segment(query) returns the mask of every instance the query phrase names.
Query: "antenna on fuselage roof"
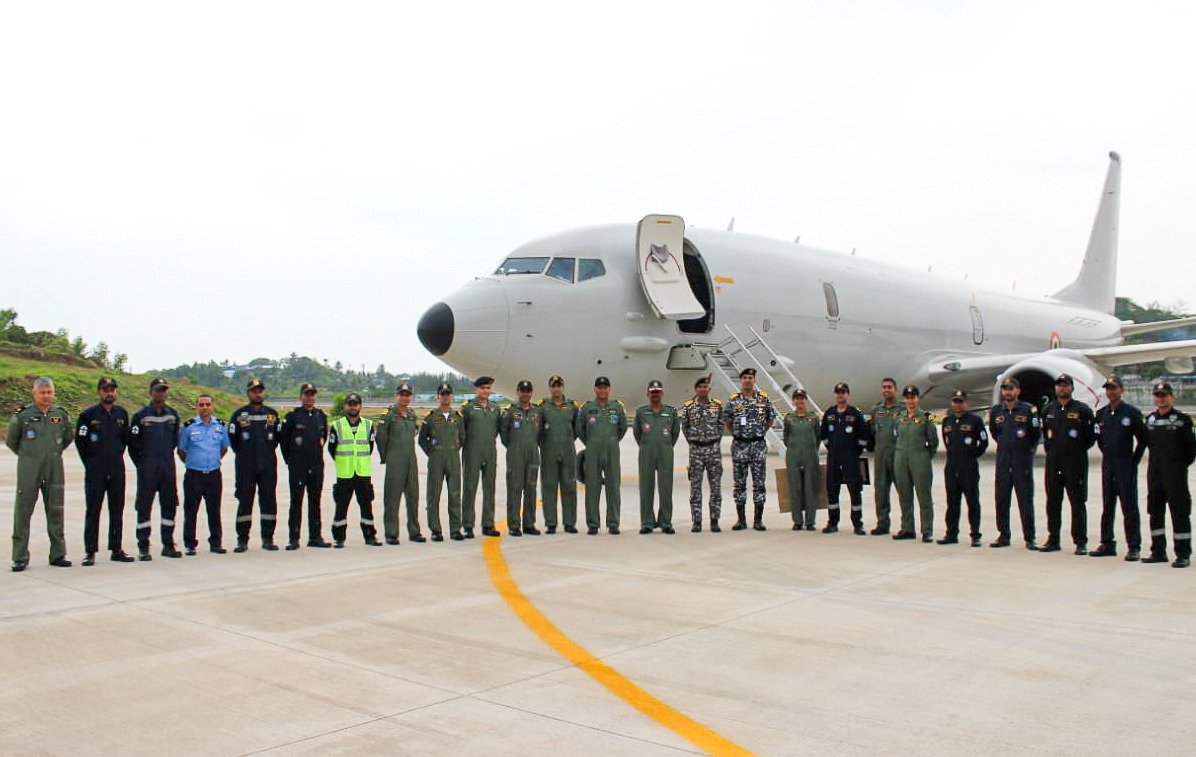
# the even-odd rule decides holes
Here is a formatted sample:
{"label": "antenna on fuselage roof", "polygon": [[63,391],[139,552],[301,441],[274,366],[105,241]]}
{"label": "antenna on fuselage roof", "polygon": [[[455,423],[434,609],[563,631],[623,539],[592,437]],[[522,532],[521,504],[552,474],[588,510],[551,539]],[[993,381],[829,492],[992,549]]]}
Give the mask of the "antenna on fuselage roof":
{"label": "antenna on fuselage roof", "polygon": [[732,217],[727,227],[727,231],[729,232],[733,232],[734,230],[735,219],[736,218]]}
{"label": "antenna on fuselage roof", "polygon": [[799,235],[798,234],[795,238],[794,243],[796,244],[800,243],[801,236]]}

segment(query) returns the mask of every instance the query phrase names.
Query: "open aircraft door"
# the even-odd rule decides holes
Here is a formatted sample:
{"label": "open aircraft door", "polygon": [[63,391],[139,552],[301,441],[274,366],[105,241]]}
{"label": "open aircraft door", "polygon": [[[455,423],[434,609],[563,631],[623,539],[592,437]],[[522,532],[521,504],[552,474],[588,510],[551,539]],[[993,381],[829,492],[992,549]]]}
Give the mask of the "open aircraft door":
{"label": "open aircraft door", "polygon": [[658,317],[673,320],[680,320],[696,318],[705,314],[706,310],[694,295],[686,275],[684,263],[684,220],[679,216],[647,215],[639,223],[637,229],[637,270],[645,294],[652,308]]}

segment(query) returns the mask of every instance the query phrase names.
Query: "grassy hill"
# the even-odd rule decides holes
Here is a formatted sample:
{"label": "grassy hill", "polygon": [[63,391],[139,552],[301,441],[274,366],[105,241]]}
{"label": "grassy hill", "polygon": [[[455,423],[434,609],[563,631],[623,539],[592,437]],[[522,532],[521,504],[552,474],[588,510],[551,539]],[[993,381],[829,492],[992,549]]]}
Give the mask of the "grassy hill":
{"label": "grassy hill", "polygon": [[[114,376],[119,384],[119,403],[131,413],[149,401],[148,383],[153,376],[145,374],[132,374],[102,369],[89,361],[72,354],[63,354],[39,348],[0,345],[0,413],[6,418],[22,406],[31,402],[30,389],[35,378],[44,375],[53,379],[56,389],[56,401],[73,416],[97,401],[96,384],[102,375]],[[186,419],[193,414],[196,396],[204,393],[213,395],[218,417],[225,418],[244,402],[244,398],[196,384],[182,378],[173,378],[171,382],[169,403]]]}

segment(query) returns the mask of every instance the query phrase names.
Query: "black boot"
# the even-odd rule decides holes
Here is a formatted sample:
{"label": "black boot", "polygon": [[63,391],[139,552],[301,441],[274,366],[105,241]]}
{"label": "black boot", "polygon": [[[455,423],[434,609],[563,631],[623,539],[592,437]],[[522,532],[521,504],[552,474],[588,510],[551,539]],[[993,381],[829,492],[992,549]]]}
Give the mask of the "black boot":
{"label": "black boot", "polygon": [[700,519],[694,519],[692,525],[691,532],[697,533],[702,531],[702,524]]}
{"label": "black boot", "polygon": [[766,529],[762,521],[763,513],[763,505],[755,505],[754,510],[754,514],[753,529],[757,531],[765,531]]}
{"label": "black boot", "polygon": [[710,523],[710,532],[722,532],[718,522],[717,518],[711,518]]}
{"label": "black boot", "polygon": [[747,529],[745,509],[745,505],[736,505],[737,516],[737,520],[732,529],[733,530],[742,530]]}

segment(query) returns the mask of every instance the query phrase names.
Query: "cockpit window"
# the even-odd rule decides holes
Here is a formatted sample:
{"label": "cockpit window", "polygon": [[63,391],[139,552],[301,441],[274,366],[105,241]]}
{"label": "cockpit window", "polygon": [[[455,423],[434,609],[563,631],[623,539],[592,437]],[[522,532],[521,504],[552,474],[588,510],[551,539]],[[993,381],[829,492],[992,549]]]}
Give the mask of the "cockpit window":
{"label": "cockpit window", "polygon": [[574,277],[575,258],[569,257],[556,257],[548,268],[547,275],[569,283],[573,283]]}
{"label": "cockpit window", "polygon": [[543,273],[549,259],[546,257],[509,257],[498,268],[494,274],[498,275],[525,274],[539,274]]}
{"label": "cockpit window", "polygon": [[598,259],[580,259],[578,267],[578,283],[583,282],[587,280],[603,276],[605,273],[605,268],[602,260]]}

